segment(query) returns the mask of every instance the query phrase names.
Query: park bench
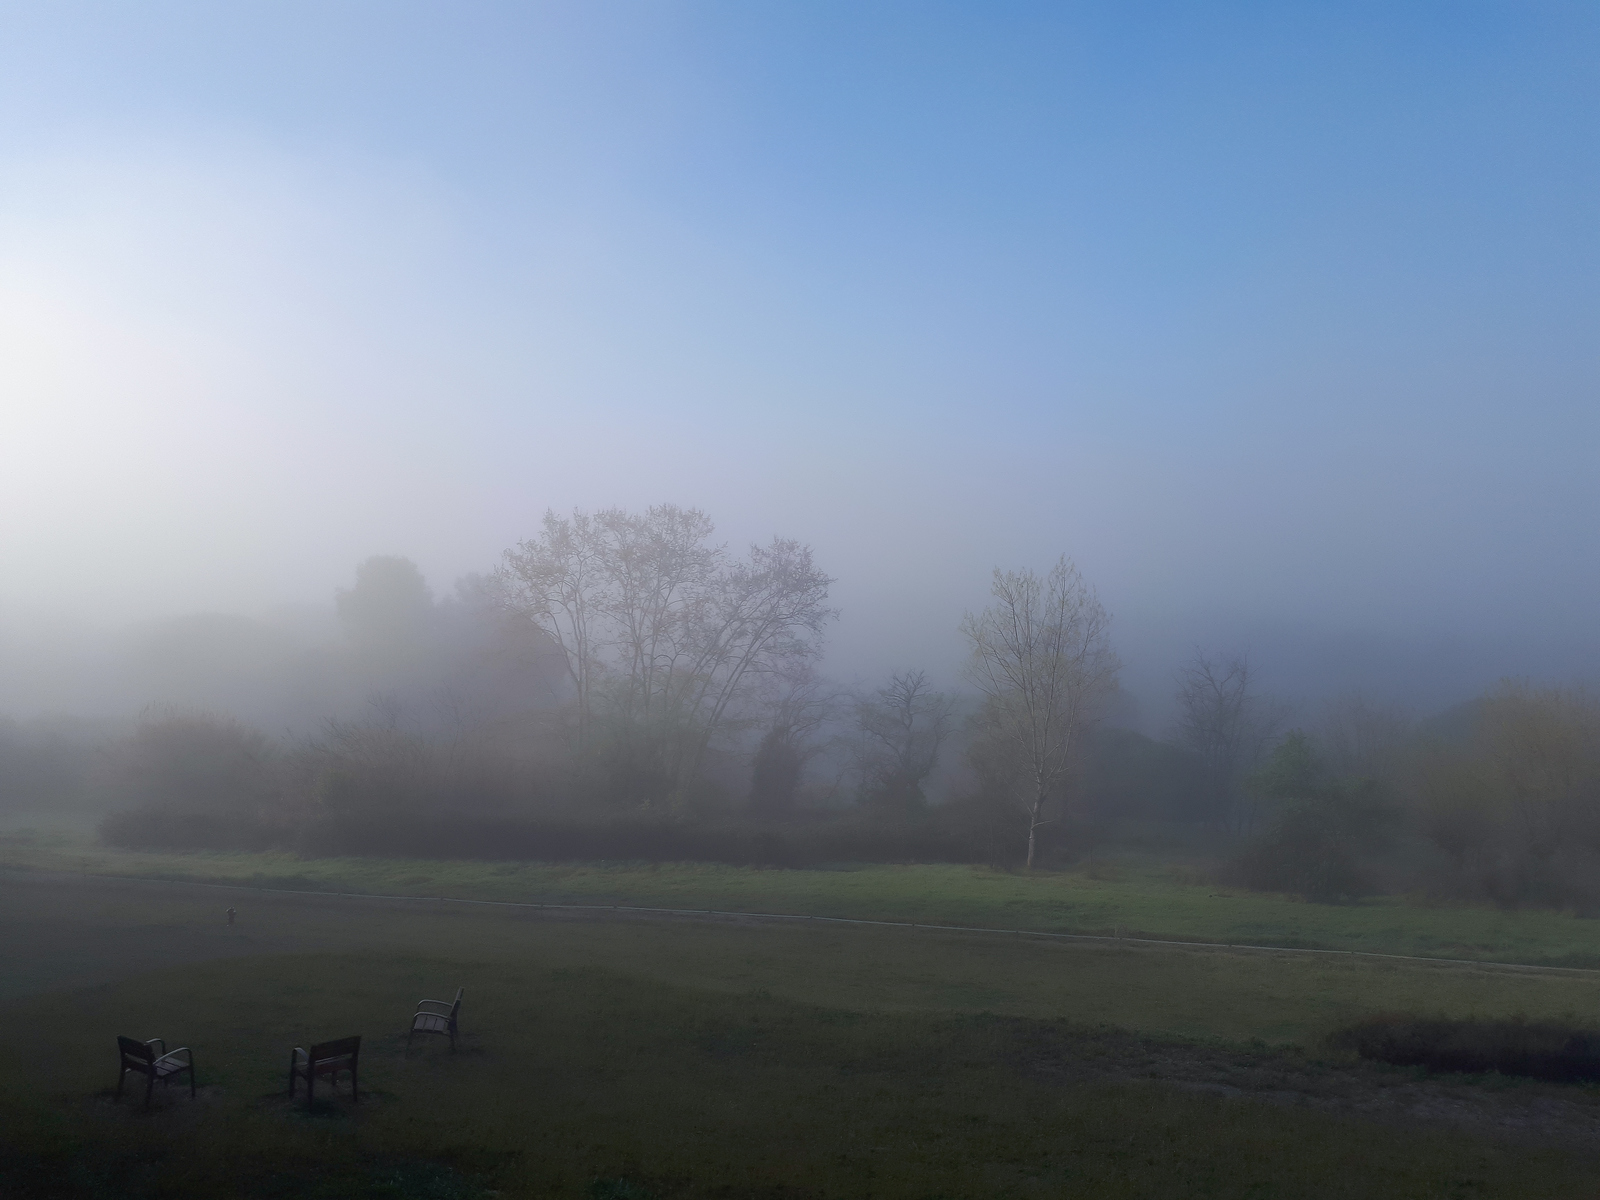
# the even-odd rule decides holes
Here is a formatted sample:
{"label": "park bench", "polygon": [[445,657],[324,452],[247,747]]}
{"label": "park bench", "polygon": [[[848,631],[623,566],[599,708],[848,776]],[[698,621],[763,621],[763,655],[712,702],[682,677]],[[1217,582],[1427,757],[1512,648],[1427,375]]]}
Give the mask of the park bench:
{"label": "park bench", "polygon": [[453,1003],[424,999],[418,1004],[407,1040],[407,1051],[416,1032],[436,1034],[448,1037],[452,1051],[456,1050],[456,1042],[459,1032],[459,1015],[465,988],[458,988]]}
{"label": "park bench", "polygon": [[[192,1050],[184,1046],[167,1053],[164,1040],[157,1038],[143,1042],[120,1035],[117,1039],[119,1050],[120,1067],[116,1096],[120,1100],[126,1075],[131,1071],[147,1077],[146,1105],[150,1105],[154,1084],[159,1080],[166,1086],[176,1077],[188,1073],[193,1100],[196,1090]],[[155,1047],[159,1045],[161,1053],[157,1055]]]}
{"label": "park bench", "polygon": [[308,1108],[312,1107],[314,1081],[317,1076],[328,1076],[336,1090],[338,1072],[348,1071],[351,1078],[352,1100],[359,1103],[357,1076],[361,1037],[357,1035],[313,1045],[309,1050],[296,1046],[291,1053],[289,1080],[289,1090],[291,1101],[295,1094],[298,1080],[303,1077],[306,1081]]}

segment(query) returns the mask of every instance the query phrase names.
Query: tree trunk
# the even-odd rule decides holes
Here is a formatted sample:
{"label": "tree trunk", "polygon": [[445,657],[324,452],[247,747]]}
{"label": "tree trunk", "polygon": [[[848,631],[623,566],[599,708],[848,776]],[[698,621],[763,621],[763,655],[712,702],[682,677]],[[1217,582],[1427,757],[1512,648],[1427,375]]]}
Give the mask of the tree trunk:
{"label": "tree trunk", "polygon": [[1036,841],[1036,828],[1041,824],[1040,817],[1042,809],[1043,797],[1039,796],[1030,811],[1030,821],[1027,854],[1025,869],[1031,871],[1034,862]]}

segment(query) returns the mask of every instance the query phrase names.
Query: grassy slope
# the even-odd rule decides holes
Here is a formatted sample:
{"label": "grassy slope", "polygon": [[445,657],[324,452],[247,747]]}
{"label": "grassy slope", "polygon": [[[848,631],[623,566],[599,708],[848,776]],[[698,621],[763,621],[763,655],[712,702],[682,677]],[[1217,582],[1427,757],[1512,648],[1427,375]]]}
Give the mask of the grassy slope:
{"label": "grassy slope", "polygon": [[[425,906],[224,892],[92,879],[64,884],[0,883],[0,957],[11,965],[0,977],[0,999],[111,980],[143,968],[152,956],[171,963],[300,952],[418,954],[470,964],[535,962],[564,969],[604,968],[662,984],[735,994],[763,991],[799,1003],[884,1012],[979,1012],[1113,1024],[1149,1034],[1310,1044],[1338,1025],[1377,1010],[1414,1009],[1458,1014],[1557,1016],[1600,1011],[1600,977],[1585,973],[1530,973],[1376,960],[1150,948],[1119,943],[1041,942],[977,934],[833,925],[561,918],[511,909]],[[221,909],[230,904],[239,909],[238,925],[226,926]]]}
{"label": "grassy slope", "polygon": [[[0,1057],[1,1191],[9,1197],[277,1196],[467,1197],[473,1177],[510,1195],[592,1196],[592,1181],[626,1179],[610,1196],[1150,1196],[1280,1197],[1569,1196],[1592,1191],[1595,1155],[1506,1145],[1458,1133],[1394,1129],[1299,1109],[1218,1100],[1151,1083],[1052,1083],[1029,1068],[1041,1048],[1071,1046],[1083,1022],[1110,1016],[1131,1027],[1238,1038],[1284,1026],[1309,1039],[1331,1011],[1425,996],[1474,1008],[1593,1005],[1596,986],[1586,979],[1454,968],[1026,942],[914,931],[576,919],[273,896],[250,899],[234,929],[220,923],[216,894],[91,880],[76,885],[0,884],[0,949],[8,959],[82,952],[76,970],[103,972],[103,982],[0,1003],[0,1022],[26,1031],[32,1054]],[[143,1112],[106,1102],[116,1031],[181,1040],[196,1047],[207,1096]],[[369,1102],[307,1118],[278,1099],[289,1045],[362,1031]],[[405,1017],[416,996],[446,994],[466,983],[468,1049],[453,1058],[437,1043],[407,1062],[401,1055]],[[129,977],[152,954],[168,965]],[[979,1006],[1019,1017],[960,1015]]]}
{"label": "grassy slope", "polygon": [[[897,1196],[1292,1197],[1573,1196],[1592,1184],[1593,1156],[1493,1144],[1452,1133],[1404,1132],[1303,1111],[1196,1097],[1154,1084],[1053,1084],[1028,1072],[1026,1054],[1055,1031],[994,1019],[872,1015],[658,986],[643,990],[624,974],[499,966],[480,968],[469,1049],[453,1057],[436,1044],[404,1060],[395,1000],[434,986],[441,966],[425,960],[305,958],[224,963],[7,1007],[6,1020],[24,1022],[56,1064],[45,1099],[13,1106],[10,1194],[59,1196],[464,1195],[463,1178],[523,1196],[592,1196],[593,1180],[629,1180],[611,1194],[673,1196]],[[174,1027],[198,1047],[208,1095],[196,1105],[180,1099],[150,1114],[103,1099],[110,1055],[82,1029]],[[308,1009],[330,1034],[363,1028],[366,1102],[360,1110],[335,1102],[309,1118],[280,1099],[286,1047],[305,1036]],[[453,1169],[448,1181],[398,1190],[389,1178],[422,1179],[427,1162]],[[7,1062],[0,1083],[14,1097],[31,1085]]]}
{"label": "grassy slope", "polygon": [[64,834],[13,834],[0,842],[0,866],[242,883],[264,886],[546,902],[567,901],[795,913],[1066,932],[1112,933],[1242,944],[1296,946],[1571,966],[1600,966],[1600,922],[1547,911],[1512,912],[1473,906],[1425,906],[1391,896],[1343,906],[1318,905],[1185,882],[1166,869],[1083,872],[1015,873],[956,865],[875,866],[846,870],[770,870],[701,864],[527,864],[348,858],[304,859],[282,854],[161,854],[113,850]]}

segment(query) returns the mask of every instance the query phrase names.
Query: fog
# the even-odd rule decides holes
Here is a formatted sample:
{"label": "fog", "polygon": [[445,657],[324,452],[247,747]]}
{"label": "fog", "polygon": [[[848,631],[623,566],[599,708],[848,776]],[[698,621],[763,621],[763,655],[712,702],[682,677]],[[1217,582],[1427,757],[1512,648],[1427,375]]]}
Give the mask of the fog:
{"label": "fog", "polygon": [[67,6],[12,15],[0,63],[0,712],[127,718],[151,702],[208,705],[275,728],[305,728],[366,703],[359,685],[325,665],[344,647],[332,600],[369,555],[409,556],[441,599],[536,530],[544,512],[671,503],[705,510],[733,549],[780,534],[808,544],[834,583],[824,674],[868,687],[907,667],[960,687],[962,613],[985,605],[990,572],[1073,559],[1112,615],[1129,725],[1160,735],[1172,724],[1173,671],[1194,652],[1248,652],[1264,689],[1303,706],[1355,689],[1426,713],[1467,699],[1504,675],[1577,682],[1597,676],[1596,442],[1594,77],[1583,49],[1593,17],[1561,8],[1524,22],[1487,8],[1460,19],[1305,11],[1264,25],[1231,10],[1208,21],[1159,6],[1134,23],[1091,9],[1022,8],[1004,20],[957,8],[746,12],[697,6],[478,8],[449,22],[421,7],[202,12],[158,3],[120,14]]}
{"label": "fog", "polygon": [[0,1020],[28,1049],[0,1058],[0,1198],[422,1197],[1359,1196],[1592,1196],[1600,1027],[1600,5],[1582,2],[1237,3],[1160,0],[0,0]]}

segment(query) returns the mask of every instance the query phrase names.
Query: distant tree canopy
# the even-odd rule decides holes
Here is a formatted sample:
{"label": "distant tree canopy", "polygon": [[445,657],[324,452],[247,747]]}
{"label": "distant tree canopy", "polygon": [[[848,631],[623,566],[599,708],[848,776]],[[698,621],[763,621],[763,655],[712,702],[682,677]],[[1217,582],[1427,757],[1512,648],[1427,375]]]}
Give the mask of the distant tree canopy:
{"label": "distant tree canopy", "polygon": [[1480,892],[1502,902],[1575,903],[1589,912],[1600,908],[1600,701],[1580,688],[1541,687],[1508,679],[1486,694],[1443,733],[1424,734],[1406,779],[1423,833],[1446,856],[1454,881],[1465,890]]}
{"label": "distant tree canopy", "polygon": [[1199,778],[1207,819],[1227,829],[1242,830],[1252,822],[1255,812],[1243,784],[1283,726],[1282,708],[1259,694],[1254,687],[1254,674],[1247,655],[1213,656],[1198,652],[1177,671],[1179,718],[1175,741],[1195,755],[1203,766]]}
{"label": "distant tree canopy", "polygon": [[805,767],[822,749],[813,738],[816,731],[833,717],[838,696],[810,670],[781,681],[780,688],[767,699],[765,730],[757,746],[752,763],[749,805],[753,813],[780,820],[795,815]]}
{"label": "distant tree canopy", "polygon": [[902,818],[926,812],[928,800],[922,787],[937,766],[940,750],[952,731],[953,704],[950,697],[932,689],[923,670],[895,672],[887,685],[855,703],[856,756],[861,778],[860,801],[878,814]]}
{"label": "distant tree canopy", "polygon": [[419,568],[410,559],[396,556],[373,556],[358,565],[354,587],[336,592],[336,610],[340,622],[353,642],[362,647],[392,653],[417,645],[427,637],[434,607],[433,597]]}
{"label": "distant tree canopy", "polygon": [[[1059,864],[1109,838],[1168,840],[1243,885],[1338,902],[1381,888],[1600,912],[1600,700],[1582,689],[1505,680],[1474,701],[1423,722],[1356,694],[1328,702],[1321,724],[1287,731],[1287,706],[1263,694],[1247,656],[1196,653],[1176,670],[1177,722],[1165,740],[1102,724],[1118,688],[1109,614],[1065,556],[1047,573],[995,570],[989,606],[964,618],[967,694],[941,691],[918,669],[849,692],[817,674],[833,582],[794,539],[730,550],[700,510],[664,504],[641,511],[547,512],[537,532],[440,601],[409,558],[370,556],[333,598],[342,638],[327,639],[324,624],[196,614],[142,628],[121,661],[157,702],[134,723],[0,722],[0,806],[114,810],[105,835],[124,844],[474,853],[603,846],[650,856],[672,848],[789,864],[857,854]],[[249,704],[274,686],[322,722],[274,738],[228,715],[234,699],[270,728],[285,709]]]}
{"label": "distant tree canopy", "polygon": [[660,504],[636,515],[617,508],[563,517],[548,511],[540,534],[505,552],[502,564],[487,581],[487,590],[501,610],[536,626],[557,645],[574,695],[576,750],[585,755],[603,746],[618,800],[633,804],[678,803],[695,782],[715,737],[733,727],[762,693],[805,673],[820,655],[823,631],[837,613],[826,604],[832,580],[814,565],[810,548],[781,537],[738,556],[710,541],[715,526],[701,511]]}

